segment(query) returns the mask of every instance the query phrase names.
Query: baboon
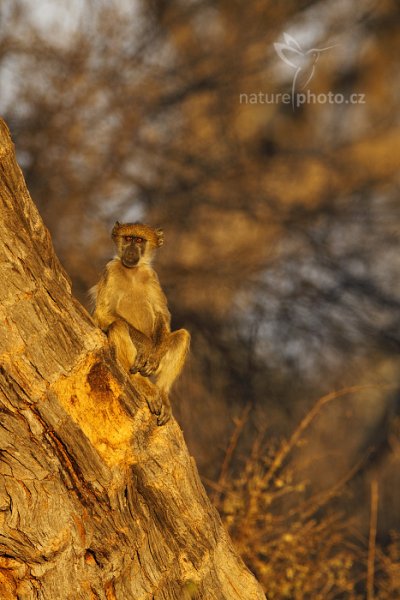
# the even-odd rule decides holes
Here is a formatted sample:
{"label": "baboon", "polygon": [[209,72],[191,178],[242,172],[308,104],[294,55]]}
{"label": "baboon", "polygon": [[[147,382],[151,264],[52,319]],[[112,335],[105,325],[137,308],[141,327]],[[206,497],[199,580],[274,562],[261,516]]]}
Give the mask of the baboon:
{"label": "baboon", "polygon": [[[165,424],[171,416],[169,393],[171,386],[182,370],[190,341],[190,335],[184,328],[171,333],[170,324],[171,318],[166,299],[151,263],[155,250],[163,244],[163,231],[141,223],[122,223],[116,222],[112,231],[112,238],[117,248],[117,256],[107,264],[99,283],[91,289],[90,293],[95,302],[94,319],[97,325],[106,333],[120,363],[134,377],[138,388],[145,395],[152,413],[158,415],[157,421],[159,425]],[[148,381],[151,375],[155,386]]]}

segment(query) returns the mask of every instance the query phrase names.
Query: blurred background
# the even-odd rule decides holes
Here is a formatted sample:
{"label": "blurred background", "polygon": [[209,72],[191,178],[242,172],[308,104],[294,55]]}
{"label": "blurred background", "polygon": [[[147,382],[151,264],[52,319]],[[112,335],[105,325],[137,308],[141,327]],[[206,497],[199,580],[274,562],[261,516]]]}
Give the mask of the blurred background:
{"label": "blurred background", "polygon": [[[87,294],[113,253],[110,231],[114,222],[142,220],[165,230],[165,243],[155,264],[168,297],[175,328],[185,326],[192,332],[192,353],[174,396],[174,412],[205,484],[245,561],[259,578],[270,598],[306,599],[357,598],[400,598],[400,477],[399,360],[400,338],[399,178],[400,152],[400,6],[397,0],[251,0],[134,0],[2,0],[0,6],[0,109],[11,131],[28,187],[53,238],[56,251],[71,278],[75,295],[88,308]],[[292,92],[311,94],[309,101],[292,107]]]}

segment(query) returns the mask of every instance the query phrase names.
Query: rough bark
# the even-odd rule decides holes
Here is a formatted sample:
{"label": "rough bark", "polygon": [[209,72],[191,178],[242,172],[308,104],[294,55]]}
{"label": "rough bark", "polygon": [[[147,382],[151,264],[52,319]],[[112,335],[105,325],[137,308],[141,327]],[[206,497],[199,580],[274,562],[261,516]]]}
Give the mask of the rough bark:
{"label": "rough bark", "polygon": [[237,555],[200,481],[194,461],[189,455],[179,428],[174,420],[163,427],[158,427],[146,404],[114,362],[103,334],[95,328],[89,316],[71,294],[70,282],[54,253],[50,237],[27,191],[6,125],[0,120],[0,254],[0,342],[1,346],[0,399],[0,599],[92,600],[197,599],[257,600],[265,597],[258,584]]}

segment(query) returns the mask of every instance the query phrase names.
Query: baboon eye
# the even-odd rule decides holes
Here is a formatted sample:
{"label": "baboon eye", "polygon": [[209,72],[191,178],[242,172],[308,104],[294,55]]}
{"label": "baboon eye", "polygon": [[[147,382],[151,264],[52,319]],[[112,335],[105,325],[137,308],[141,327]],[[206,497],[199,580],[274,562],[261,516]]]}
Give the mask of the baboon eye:
{"label": "baboon eye", "polygon": [[140,237],[136,237],[135,240],[136,243],[141,244],[144,242],[144,239]]}
{"label": "baboon eye", "polygon": [[124,240],[128,242],[129,242],[133,240],[133,236],[124,236]]}

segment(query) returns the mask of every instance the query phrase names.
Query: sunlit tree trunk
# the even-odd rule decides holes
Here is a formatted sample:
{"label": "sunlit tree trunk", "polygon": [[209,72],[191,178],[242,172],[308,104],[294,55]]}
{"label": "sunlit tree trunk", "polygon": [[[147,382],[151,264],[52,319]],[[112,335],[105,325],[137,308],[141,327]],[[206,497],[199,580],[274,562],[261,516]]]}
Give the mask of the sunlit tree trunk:
{"label": "sunlit tree trunk", "polygon": [[95,328],[88,314],[72,296],[69,280],[54,253],[50,238],[27,191],[6,126],[0,121],[0,201],[1,205],[0,320],[1,363],[0,382],[0,599],[92,600],[197,599],[255,600],[265,597],[257,583],[235,552],[215,510],[209,502],[176,421],[159,428],[146,405],[114,363],[103,334]]}

